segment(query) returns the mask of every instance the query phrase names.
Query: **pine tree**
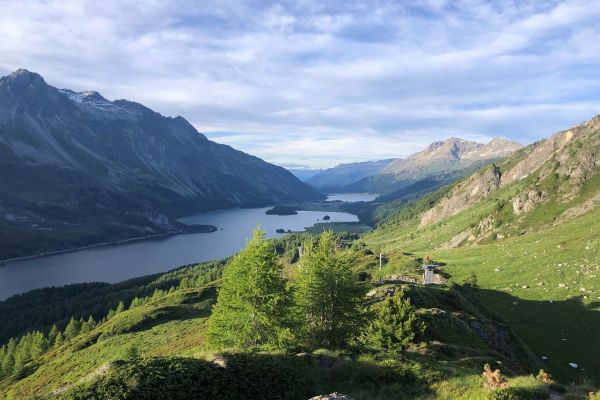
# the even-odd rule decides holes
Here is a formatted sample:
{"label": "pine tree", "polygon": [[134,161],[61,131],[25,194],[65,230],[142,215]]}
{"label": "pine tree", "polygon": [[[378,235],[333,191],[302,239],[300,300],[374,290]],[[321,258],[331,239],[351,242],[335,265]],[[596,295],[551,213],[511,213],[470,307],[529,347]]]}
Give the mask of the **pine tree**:
{"label": "pine tree", "polygon": [[25,364],[27,360],[19,351],[15,355],[14,359],[14,363],[12,371],[13,375],[15,375],[18,377],[22,374],[24,370]]}
{"label": "pine tree", "polygon": [[329,231],[321,234],[316,245],[311,242],[305,243],[305,254],[300,263],[298,279],[296,283],[295,300],[299,323],[302,328],[298,330],[301,343],[311,348],[344,346],[359,329],[363,320],[361,310],[361,302],[365,290],[351,269],[349,258],[337,248],[333,233]]}
{"label": "pine tree", "polygon": [[90,315],[86,322],[82,322],[81,334],[82,333],[86,333],[92,331],[96,326],[96,322],[91,315]]}
{"label": "pine tree", "polygon": [[64,333],[64,337],[68,340],[70,340],[77,336],[80,332],[81,328],[80,322],[79,321],[74,319],[75,318],[71,318],[65,329]]}
{"label": "pine tree", "polygon": [[424,323],[418,318],[415,312],[415,308],[411,305],[409,298],[404,296],[403,291],[398,291],[395,295],[386,298],[378,312],[377,317],[369,329],[368,340],[373,346],[379,349],[395,352],[403,350],[408,344],[413,342],[423,334],[425,327]]}
{"label": "pine tree", "polygon": [[50,346],[53,346],[55,342],[57,336],[59,332],[59,331],[56,325],[54,323],[51,328],[48,334],[48,341]]}
{"label": "pine tree", "polygon": [[217,349],[231,348],[244,349],[254,349],[276,347],[280,345],[279,339],[284,327],[289,299],[282,274],[282,267],[278,262],[273,243],[264,239],[265,232],[256,228],[245,249],[237,255],[225,269],[223,273],[223,281],[218,293],[218,298],[209,322],[208,337],[210,344]]}
{"label": "pine tree", "polygon": [[64,342],[65,341],[63,333],[59,331],[54,341],[54,347],[58,347],[62,345]]}
{"label": "pine tree", "polygon": [[5,357],[2,364],[1,369],[2,373],[4,376],[8,376],[12,374],[14,369],[15,359],[14,352],[8,352]]}
{"label": "pine tree", "polygon": [[31,344],[31,357],[36,357],[46,352],[49,347],[49,342],[45,336],[42,332],[36,331],[33,336]]}
{"label": "pine tree", "polygon": [[115,312],[115,314],[118,314],[124,311],[125,309],[124,302],[122,301],[121,300],[118,304],[117,308]]}

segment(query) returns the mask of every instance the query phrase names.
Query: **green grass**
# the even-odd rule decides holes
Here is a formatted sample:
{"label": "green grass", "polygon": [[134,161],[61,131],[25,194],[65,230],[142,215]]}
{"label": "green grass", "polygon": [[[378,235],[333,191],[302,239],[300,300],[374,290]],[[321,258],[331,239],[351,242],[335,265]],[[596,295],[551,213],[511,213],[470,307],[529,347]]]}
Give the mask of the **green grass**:
{"label": "green grass", "polygon": [[[540,356],[547,356],[546,368],[563,379],[576,382],[587,377],[600,381],[600,361],[597,343],[600,325],[600,239],[597,232],[600,208],[588,213],[572,221],[553,226],[547,224],[542,230],[477,246],[440,250],[433,249],[469,226],[474,219],[492,211],[492,201],[484,201],[469,209],[432,226],[418,230],[415,223],[404,227],[396,227],[390,224],[364,238],[369,245],[382,248],[384,252],[409,251],[421,256],[430,255],[437,261],[446,263],[445,271],[456,281],[464,280],[475,271],[483,291],[482,295],[486,304],[505,318],[521,338]],[[539,219],[534,223],[548,222],[548,218],[540,218],[541,213],[528,216],[528,221]],[[580,365],[585,371],[568,367],[570,361]],[[558,287],[562,282],[566,288]]]}

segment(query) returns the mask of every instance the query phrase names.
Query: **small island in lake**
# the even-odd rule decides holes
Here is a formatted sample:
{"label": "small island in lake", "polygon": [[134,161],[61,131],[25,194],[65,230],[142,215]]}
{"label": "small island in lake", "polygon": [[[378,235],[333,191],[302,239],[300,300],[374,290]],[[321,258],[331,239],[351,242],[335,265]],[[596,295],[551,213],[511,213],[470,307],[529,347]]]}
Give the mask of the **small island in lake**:
{"label": "small island in lake", "polygon": [[210,233],[214,232],[218,230],[215,226],[210,225],[192,224],[187,224],[179,223],[180,228],[182,229],[182,233]]}
{"label": "small island in lake", "polygon": [[325,215],[323,218],[324,221],[329,221],[331,219],[329,215]]}
{"label": "small island in lake", "polygon": [[287,215],[294,215],[298,214],[298,209],[297,207],[289,206],[274,206],[274,207],[266,211],[265,214],[270,215],[278,215],[282,216]]}
{"label": "small island in lake", "polygon": [[282,234],[286,232],[285,229],[279,228],[280,229],[276,229],[276,233]]}

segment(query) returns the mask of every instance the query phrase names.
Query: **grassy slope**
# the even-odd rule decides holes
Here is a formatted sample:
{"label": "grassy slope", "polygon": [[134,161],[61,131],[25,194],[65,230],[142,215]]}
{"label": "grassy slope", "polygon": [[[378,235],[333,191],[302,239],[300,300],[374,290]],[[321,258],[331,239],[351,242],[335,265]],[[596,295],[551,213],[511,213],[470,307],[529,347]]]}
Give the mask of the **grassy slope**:
{"label": "grassy slope", "polygon": [[[384,253],[394,251],[413,252],[420,256],[430,255],[436,260],[447,264],[445,270],[455,280],[461,280],[475,272],[484,291],[483,295],[487,304],[505,318],[527,344],[540,356],[548,356],[547,368],[562,378],[577,381],[586,376],[600,381],[600,363],[596,340],[600,331],[600,241],[597,233],[600,209],[596,209],[574,220],[553,226],[554,219],[563,209],[582,203],[598,189],[598,179],[594,179],[584,188],[582,196],[569,203],[550,202],[519,219],[506,223],[499,230],[513,236],[503,240],[488,240],[487,244],[443,250],[433,249],[470,227],[484,216],[494,213],[497,198],[507,197],[522,190],[529,182],[520,182],[500,191],[490,198],[458,214],[431,226],[419,229],[416,219],[409,223],[399,224],[392,221],[367,236],[365,241],[374,247],[381,248]],[[585,370],[575,370],[568,366],[568,362],[575,362]],[[562,282],[567,288],[558,288]]]}
{"label": "grassy slope", "polygon": [[[528,357],[513,343],[507,347],[515,349],[516,359],[499,353],[475,335],[465,322],[474,320],[489,327],[490,320],[479,308],[453,289],[445,288],[425,288],[414,286],[407,289],[422,316],[428,320],[427,339],[432,345],[421,344],[411,349],[402,362],[388,360],[369,353],[335,353],[328,351],[318,351],[299,367],[294,360],[299,357],[280,354],[250,355],[241,382],[245,379],[247,370],[259,370],[273,363],[291,368],[295,371],[292,380],[307,379],[305,386],[299,392],[289,390],[290,398],[304,398],[318,393],[343,392],[357,399],[399,398],[412,399],[438,398],[443,399],[485,399],[485,392],[481,386],[480,374],[483,363],[501,360],[507,370],[524,373],[520,362]],[[35,395],[46,396],[66,390],[65,396],[72,394],[71,390],[75,385],[91,386],[95,389],[117,386],[125,381],[125,386],[138,381],[130,376],[147,373],[152,377],[145,387],[175,384],[169,378],[188,371],[173,357],[186,357],[182,362],[190,367],[192,375],[185,379],[197,380],[207,373],[223,374],[215,385],[215,390],[221,390],[219,384],[233,378],[203,361],[214,357],[204,345],[204,334],[211,304],[215,297],[215,287],[211,284],[202,288],[178,289],[144,304],[122,312],[90,332],[79,336],[72,341],[47,353],[28,365],[29,375],[18,381],[11,378],[0,383],[0,392],[10,399],[25,399]],[[387,262],[386,269],[390,272],[415,270],[416,262],[414,257],[400,254]],[[356,269],[370,272],[375,276],[376,256],[369,251],[354,248],[358,257]],[[540,388],[540,384],[530,377],[523,381],[515,377],[515,386]],[[139,352],[143,361],[117,361],[127,359],[127,352],[133,345]],[[279,371],[270,369],[267,375],[276,382],[287,382],[288,376],[282,376]],[[192,374],[195,369],[203,371],[199,377]],[[169,357],[164,363],[158,359],[152,357]],[[176,371],[168,370],[166,363]],[[192,276],[194,271],[184,271]],[[262,388],[258,382],[255,389]],[[442,316],[438,310],[445,310]]]}

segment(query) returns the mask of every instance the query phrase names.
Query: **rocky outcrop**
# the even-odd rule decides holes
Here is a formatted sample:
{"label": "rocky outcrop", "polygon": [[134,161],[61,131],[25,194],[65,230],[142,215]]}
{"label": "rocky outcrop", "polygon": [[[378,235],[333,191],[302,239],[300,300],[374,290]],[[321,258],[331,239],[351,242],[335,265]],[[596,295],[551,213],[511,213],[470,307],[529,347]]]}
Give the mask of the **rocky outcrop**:
{"label": "rocky outcrop", "polygon": [[483,198],[484,198],[499,187],[501,180],[501,175],[498,169],[494,166],[490,166],[460,183],[452,190],[450,195],[442,200],[441,202],[423,214],[421,218],[421,227],[438,221],[442,219],[456,214]]}
{"label": "rocky outcrop", "polygon": [[543,202],[547,200],[548,195],[545,191],[533,190],[529,190],[528,192],[519,194],[511,200],[513,211],[516,215],[532,211],[538,204]]}
{"label": "rocky outcrop", "polygon": [[[567,201],[575,197],[584,183],[600,169],[600,115],[588,122],[556,134],[549,138],[531,145],[509,158],[497,167],[489,167],[458,184],[448,195],[432,208],[421,215],[421,226],[434,223],[463,211],[478,201],[487,197],[498,189],[522,180],[535,173],[539,175],[530,187],[510,200],[515,214],[519,215],[533,210],[537,205],[546,201],[552,196],[558,200]],[[550,177],[556,181],[553,193],[538,189],[537,184]],[[502,147],[502,143],[498,142],[493,146]],[[486,229],[479,229],[485,233]]]}
{"label": "rocky outcrop", "polygon": [[568,143],[572,140],[575,135],[575,130],[568,130],[554,135],[547,139],[536,143],[530,146],[530,152],[523,158],[512,168],[503,174],[502,185],[505,186],[514,182],[525,178],[540,168],[545,163],[549,160]]}

